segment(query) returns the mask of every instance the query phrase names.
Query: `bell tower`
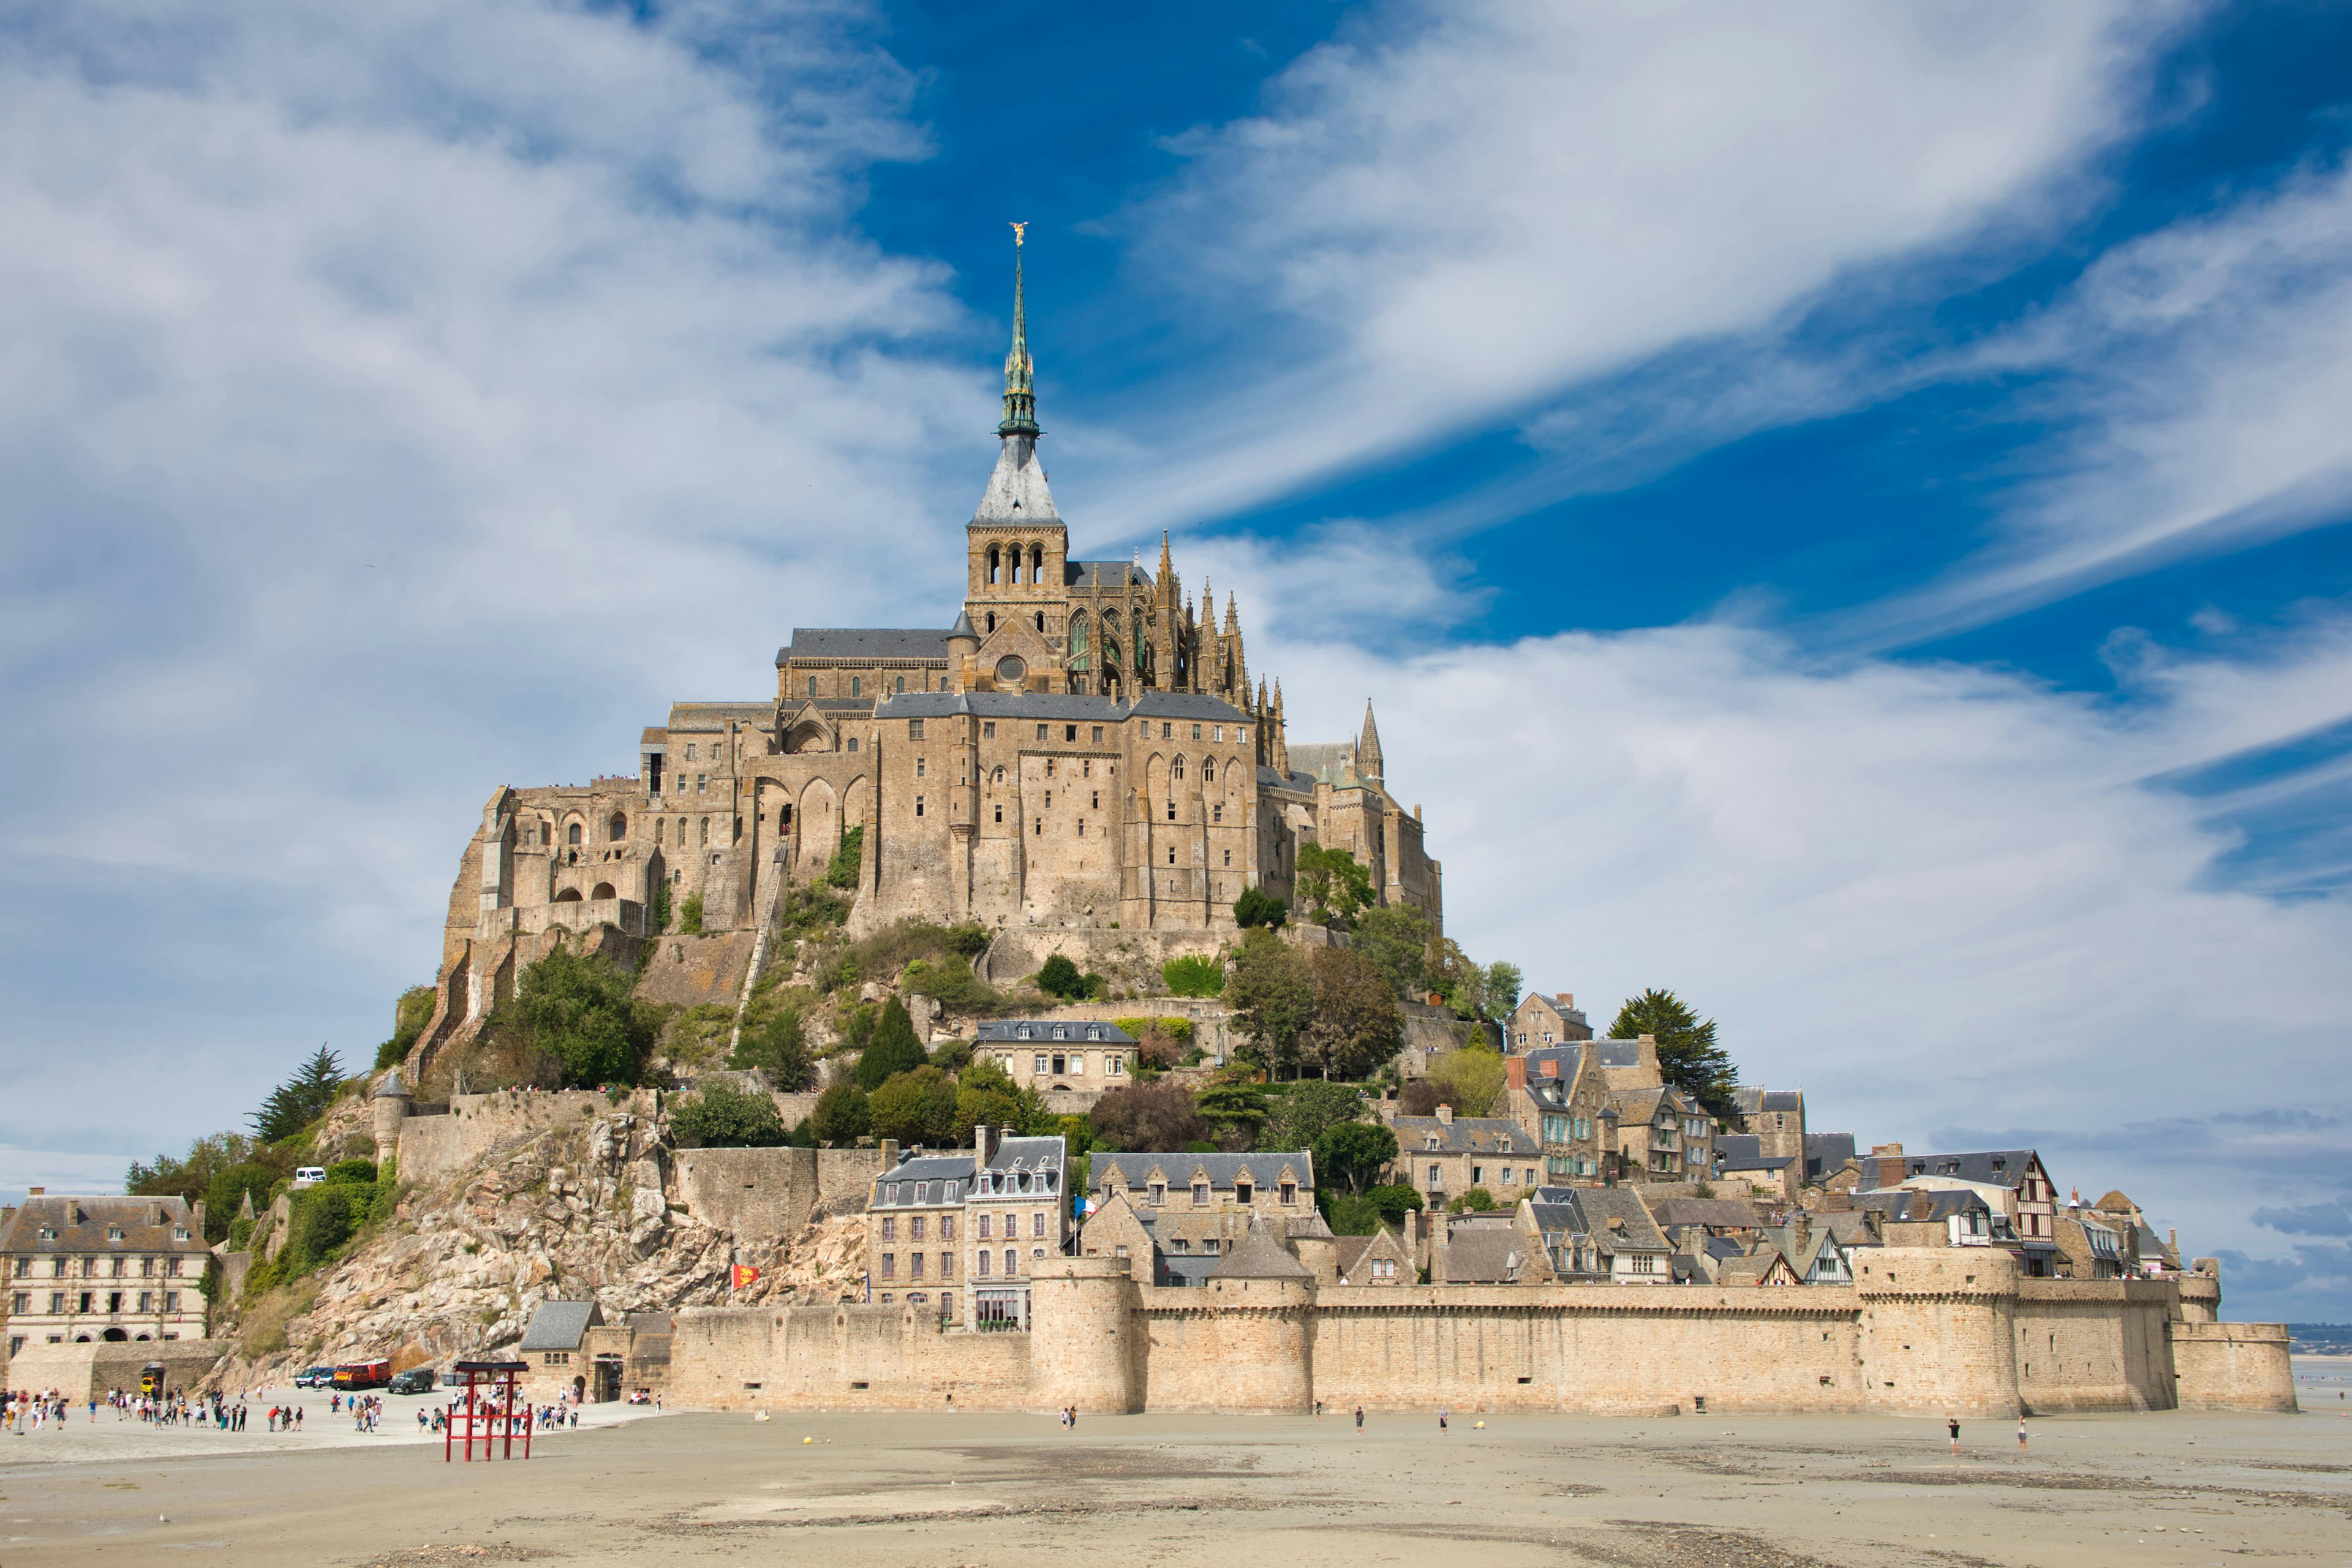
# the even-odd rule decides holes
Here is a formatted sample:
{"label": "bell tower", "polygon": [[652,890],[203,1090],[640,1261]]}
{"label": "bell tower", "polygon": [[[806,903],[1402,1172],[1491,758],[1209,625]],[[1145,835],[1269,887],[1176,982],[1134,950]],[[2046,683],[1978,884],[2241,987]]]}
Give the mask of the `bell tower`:
{"label": "bell tower", "polygon": [[1012,342],[1004,363],[1003,418],[999,426],[1000,455],[980,504],[967,528],[968,579],[966,611],[983,640],[1009,617],[1025,620],[1057,649],[1064,646],[1068,613],[1065,590],[1068,532],[1055,506],[1035,444],[1043,433],[1036,422],[1033,362],[1026,342],[1023,255],[1025,224],[1013,224],[1016,249],[1015,300]]}

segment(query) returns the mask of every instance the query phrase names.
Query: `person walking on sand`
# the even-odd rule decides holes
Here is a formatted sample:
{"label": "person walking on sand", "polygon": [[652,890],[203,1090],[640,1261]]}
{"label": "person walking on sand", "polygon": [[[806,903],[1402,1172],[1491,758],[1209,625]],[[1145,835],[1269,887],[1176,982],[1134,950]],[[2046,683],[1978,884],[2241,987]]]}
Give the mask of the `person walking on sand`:
{"label": "person walking on sand", "polygon": [[1449,1413],[1447,1409],[1442,1407],[1438,1414],[1438,1426],[1442,1435],[1448,1430],[1448,1420]]}
{"label": "person walking on sand", "polygon": [[2028,1451],[2028,1436],[2025,1418],[2021,1415],[2018,1426],[2018,1446],[2021,1456]]}
{"label": "person walking on sand", "polygon": [[1363,1408],[1360,1405],[1354,1408],[1353,1415],[1355,1427],[1360,1434],[1364,1426],[1365,1418]]}
{"label": "person walking on sand", "polygon": [[1948,1425],[1950,1440],[1950,1453],[1956,1457],[1959,1454],[1959,1426],[1955,1416],[1948,1416]]}

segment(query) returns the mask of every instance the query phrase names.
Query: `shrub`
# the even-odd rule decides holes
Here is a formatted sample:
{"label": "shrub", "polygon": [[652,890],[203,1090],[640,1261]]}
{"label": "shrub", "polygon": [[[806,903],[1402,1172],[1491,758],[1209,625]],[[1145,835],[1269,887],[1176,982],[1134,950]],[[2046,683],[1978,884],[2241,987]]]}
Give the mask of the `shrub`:
{"label": "shrub", "polygon": [[773,1100],[765,1095],[746,1092],[722,1081],[713,1081],[678,1101],[671,1115],[671,1132],[686,1147],[740,1148],[782,1146],[788,1136]]}
{"label": "shrub", "polygon": [[677,929],[681,934],[701,935],[704,931],[704,900],[700,893],[687,895],[679,909]]}
{"label": "shrub", "polygon": [[953,1038],[937,1042],[929,1052],[929,1064],[950,1074],[960,1073],[971,1064],[973,1055],[973,1043],[958,1038]]}
{"label": "shrub", "polygon": [[967,959],[976,958],[985,951],[991,940],[991,934],[985,927],[977,921],[967,921],[949,928],[949,942],[951,951]]}
{"label": "shrub", "polygon": [[668,881],[665,879],[657,882],[650,910],[651,928],[657,932],[667,932],[670,930],[673,911]]}
{"label": "shrub", "polygon": [[871,1038],[860,1053],[856,1073],[860,1086],[870,1093],[892,1077],[925,1065],[927,1056],[916,1037],[906,1006],[894,995],[886,1000],[873,1027]]}
{"label": "shrub", "polygon": [[735,1009],[724,1004],[706,1004],[682,1009],[670,1021],[662,1040],[662,1051],[674,1063],[691,1066],[706,1062],[715,1057],[735,1024]]}
{"label": "shrub", "polygon": [[530,1047],[551,1053],[561,1065],[562,1083],[572,1088],[635,1084],[656,1036],[660,1010],[635,997],[633,977],[605,959],[583,955],[560,945],[524,970],[513,999],[495,1012],[485,1035],[517,1037]]}
{"label": "shrub", "polygon": [[340,1162],[328,1168],[325,1178],[326,1182],[335,1184],[373,1184],[377,1178],[377,1167],[373,1162],[362,1157]]}
{"label": "shrub", "polygon": [[1072,961],[1063,954],[1055,953],[1045,961],[1037,976],[1037,988],[1048,994],[1068,1000],[1081,999],[1087,994],[1086,981]]}
{"label": "shrub", "polygon": [[778,903],[777,922],[780,930],[786,932],[812,933],[839,927],[846,921],[850,904],[822,883],[800,883],[787,889]]}
{"label": "shrub", "polygon": [[908,966],[901,979],[906,991],[933,998],[950,1010],[975,1014],[1000,1011],[1006,1000],[961,962],[951,960],[935,963],[918,960]]}
{"label": "shrub", "polygon": [[852,889],[857,885],[862,856],[863,825],[855,825],[844,830],[839,846],[828,863],[825,879],[833,888]]}
{"label": "shrub", "polygon": [[1379,1210],[1384,1223],[1402,1230],[1406,1214],[1423,1209],[1424,1205],[1421,1194],[1408,1184],[1395,1184],[1371,1187],[1363,1196]]}
{"label": "shrub", "polygon": [[1448,1205],[1448,1212],[1452,1213],[1492,1211],[1499,1206],[1491,1193],[1482,1186],[1474,1186],[1452,1200]]}
{"label": "shrub", "polygon": [[1451,1105],[1456,1117],[1487,1117],[1503,1087],[1507,1070],[1502,1054],[1490,1049],[1475,1047],[1443,1055],[1431,1069],[1431,1079],[1443,1101]]}
{"label": "shrub", "polygon": [[392,1037],[379,1047],[374,1066],[379,1070],[394,1066],[404,1060],[429,1021],[437,1001],[437,993],[431,984],[412,988],[403,993],[395,1004],[395,1026]]}
{"label": "shrub", "polygon": [[893,1075],[872,1092],[869,1102],[870,1130],[876,1136],[898,1140],[903,1143],[945,1144],[954,1138],[959,1095],[956,1084],[939,1068],[926,1065]]}
{"label": "shrub", "polygon": [[817,1142],[848,1146],[869,1131],[871,1120],[868,1098],[854,1080],[844,1080],[828,1087],[820,1097],[806,1123],[811,1135]]}
{"label": "shrub", "polygon": [[1225,984],[1225,967],[1220,960],[1212,957],[1194,955],[1170,960],[1162,965],[1162,976],[1171,994],[1186,997],[1212,997],[1222,994]]}
{"label": "shrub", "polygon": [[1352,1236],[1374,1235],[1383,1223],[1383,1215],[1367,1195],[1318,1192],[1318,1196],[1325,1198],[1326,1221],[1335,1235]]}
{"label": "shrub", "polygon": [[1126,1086],[1105,1093],[1087,1117],[1100,1147],[1133,1152],[1180,1152],[1204,1139],[1208,1124],[1190,1094],[1173,1082],[1156,1082]]}
{"label": "shrub", "polygon": [[1288,909],[1285,900],[1268,894],[1259,888],[1254,887],[1245,889],[1233,907],[1237,924],[1244,929],[1260,927],[1279,928],[1286,922]]}
{"label": "shrub", "polygon": [[765,1012],[756,1023],[750,1021],[751,1009],[746,1009],[746,1020],[728,1064],[734,1068],[759,1068],[773,1088],[789,1092],[803,1091],[814,1082],[815,1070],[807,1050],[802,1014],[796,1006],[785,1005]]}

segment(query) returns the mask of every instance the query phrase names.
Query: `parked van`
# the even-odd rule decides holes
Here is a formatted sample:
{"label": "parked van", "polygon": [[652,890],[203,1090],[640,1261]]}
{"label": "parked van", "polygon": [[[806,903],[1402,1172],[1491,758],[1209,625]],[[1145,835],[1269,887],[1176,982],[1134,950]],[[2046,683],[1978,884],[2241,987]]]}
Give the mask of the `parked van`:
{"label": "parked van", "polygon": [[297,1167],[291,1184],[292,1189],[299,1190],[324,1183],[326,1173],[322,1166]]}

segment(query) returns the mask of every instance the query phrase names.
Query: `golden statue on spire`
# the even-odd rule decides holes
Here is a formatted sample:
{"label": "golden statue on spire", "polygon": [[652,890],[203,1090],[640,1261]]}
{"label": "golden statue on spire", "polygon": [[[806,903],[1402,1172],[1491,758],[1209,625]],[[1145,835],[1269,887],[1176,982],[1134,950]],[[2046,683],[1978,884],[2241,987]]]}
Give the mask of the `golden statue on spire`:
{"label": "golden statue on spire", "polygon": [[1014,230],[1016,248],[1021,247],[1024,242],[1025,228],[1029,225],[1025,222],[1012,222],[1009,226]]}

